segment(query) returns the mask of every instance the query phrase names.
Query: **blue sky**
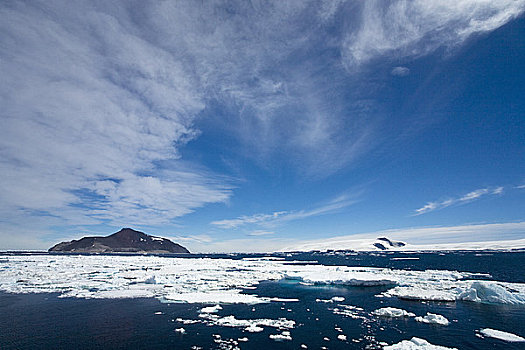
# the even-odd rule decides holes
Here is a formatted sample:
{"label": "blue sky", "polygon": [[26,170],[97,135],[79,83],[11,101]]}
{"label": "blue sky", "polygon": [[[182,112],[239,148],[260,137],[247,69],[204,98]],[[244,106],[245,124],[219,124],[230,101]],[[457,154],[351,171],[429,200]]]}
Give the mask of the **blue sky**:
{"label": "blue sky", "polygon": [[372,237],[391,232],[428,232],[428,241],[481,240],[525,238],[525,1],[335,1],[168,1],[164,2],[48,1],[5,1],[0,6],[0,173],[0,249],[45,249],[58,241],[94,234],[108,234],[126,226],[174,239],[194,251],[256,251],[276,249],[301,241],[364,233]]}

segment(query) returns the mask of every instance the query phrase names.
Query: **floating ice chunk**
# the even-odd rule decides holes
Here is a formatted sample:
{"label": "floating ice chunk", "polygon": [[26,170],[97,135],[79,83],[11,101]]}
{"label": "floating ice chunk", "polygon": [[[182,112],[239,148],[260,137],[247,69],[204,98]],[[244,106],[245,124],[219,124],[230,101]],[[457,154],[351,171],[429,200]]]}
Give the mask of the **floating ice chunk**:
{"label": "floating ice chunk", "polygon": [[249,339],[247,337],[244,337],[236,339],[240,342],[247,342]]}
{"label": "floating ice chunk", "polygon": [[178,328],[174,330],[176,331],[175,332],[182,334],[185,334],[186,332],[187,331],[183,328]]}
{"label": "floating ice chunk", "polygon": [[423,317],[419,316],[414,319],[418,322],[420,322],[430,324],[449,325],[450,322],[444,316],[427,312],[427,315]]}
{"label": "floating ice chunk", "polygon": [[297,302],[301,301],[299,299],[291,298],[284,298],[272,297],[274,298],[270,298],[267,300],[274,302]]}
{"label": "floating ice chunk", "polygon": [[283,318],[275,319],[238,319],[231,315],[226,317],[218,318],[213,318],[209,319],[209,324],[214,325],[229,327],[243,327],[245,331],[252,332],[260,332],[264,330],[263,326],[271,327],[283,330],[294,328],[295,324],[295,321]]}
{"label": "floating ice chunk", "polygon": [[195,320],[187,319],[177,318],[176,321],[178,322],[186,325],[187,324],[191,324],[200,323],[203,321],[199,320]]}
{"label": "floating ice chunk", "polygon": [[452,302],[456,300],[456,295],[454,291],[450,290],[440,290],[441,286],[419,286],[416,284],[415,286],[403,287],[397,287],[393,288],[382,294],[382,296],[392,297],[393,296],[397,297],[401,299],[412,300],[418,300],[441,301],[448,301]]}
{"label": "floating ice chunk", "polygon": [[391,307],[384,307],[386,308],[381,308],[376,310],[372,312],[372,314],[378,316],[395,318],[398,317],[413,317],[416,315],[415,314],[402,309],[395,308]]}
{"label": "floating ice chunk", "polygon": [[200,310],[200,313],[215,313],[222,309],[222,307],[218,304],[214,306],[205,307]]}
{"label": "floating ice chunk", "polygon": [[306,344],[301,344],[301,348],[306,349],[308,348]]}
{"label": "floating ice chunk", "polygon": [[262,327],[260,327],[255,324],[252,324],[250,325],[244,329],[246,331],[252,333],[262,332],[265,329]]}
{"label": "floating ice chunk", "polygon": [[364,316],[366,314],[362,308],[355,306],[349,305],[339,304],[338,307],[333,309],[333,313],[339,315],[345,316],[348,317],[355,319],[360,319],[364,320],[368,319]]}
{"label": "floating ice chunk", "polygon": [[291,341],[292,339],[292,337],[288,334],[271,334],[270,333],[269,338],[274,340],[277,341]]}
{"label": "floating ice chunk", "polygon": [[415,337],[411,338],[413,339],[408,340],[404,340],[396,344],[390,345],[383,348],[385,350],[445,350],[449,350],[453,349],[457,350],[457,348],[450,348],[442,346],[434,345],[423,339]]}
{"label": "floating ice chunk", "polygon": [[337,340],[338,339],[342,341],[346,341],[347,340],[347,336],[342,334],[340,334],[337,336]]}
{"label": "floating ice chunk", "polygon": [[164,313],[160,311],[153,313],[156,315],[161,315]]}
{"label": "floating ice chunk", "polygon": [[164,296],[164,300],[168,302],[176,302],[199,303],[213,303],[236,304],[236,303],[251,304],[264,303],[269,301],[265,298],[260,298],[255,295],[241,294],[241,290],[230,290],[226,291],[202,291],[187,293],[171,293]]}
{"label": "floating ice chunk", "polygon": [[392,277],[374,270],[367,271],[366,269],[359,270],[343,269],[345,270],[329,269],[322,269],[324,270],[306,271],[299,274],[301,275],[287,274],[286,277],[290,279],[298,279],[304,282],[314,284],[328,284],[354,286],[371,286],[392,285],[396,285],[396,280],[392,278]]}
{"label": "floating ice chunk", "polygon": [[525,338],[522,337],[511,333],[493,329],[487,328],[479,330],[481,334],[487,337],[490,337],[510,342],[525,342]]}
{"label": "floating ice chunk", "polygon": [[316,299],[316,302],[322,302],[326,303],[341,302],[345,300],[345,298],[343,297],[335,296],[330,299]]}
{"label": "floating ice chunk", "polygon": [[462,290],[456,299],[491,304],[503,304],[520,305],[525,304],[525,294],[516,291],[512,292],[503,286],[495,282],[481,281],[473,281],[470,286]]}

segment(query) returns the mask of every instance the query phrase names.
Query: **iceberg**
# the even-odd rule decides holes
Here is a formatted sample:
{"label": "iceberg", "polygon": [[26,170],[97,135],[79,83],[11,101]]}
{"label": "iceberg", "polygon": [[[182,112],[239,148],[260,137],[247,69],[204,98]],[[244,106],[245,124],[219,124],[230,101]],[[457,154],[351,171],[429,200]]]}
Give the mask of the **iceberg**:
{"label": "iceberg", "polygon": [[505,286],[505,285],[492,282],[478,281],[473,281],[470,285],[462,290],[457,297],[458,300],[463,300],[491,304],[498,304],[521,305],[525,304],[525,294],[510,291]]}

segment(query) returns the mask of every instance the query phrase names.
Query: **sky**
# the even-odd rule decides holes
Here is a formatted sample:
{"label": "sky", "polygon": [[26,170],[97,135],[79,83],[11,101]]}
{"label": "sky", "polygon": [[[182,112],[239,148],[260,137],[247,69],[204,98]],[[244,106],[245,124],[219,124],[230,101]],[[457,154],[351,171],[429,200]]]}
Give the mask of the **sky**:
{"label": "sky", "polygon": [[194,251],[270,251],[299,242],[354,235],[365,236],[416,232],[417,240],[427,242],[525,239],[525,0],[303,1],[7,1],[0,2],[0,249],[47,249],[55,243],[88,235],[108,235],[125,226],[172,239]]}

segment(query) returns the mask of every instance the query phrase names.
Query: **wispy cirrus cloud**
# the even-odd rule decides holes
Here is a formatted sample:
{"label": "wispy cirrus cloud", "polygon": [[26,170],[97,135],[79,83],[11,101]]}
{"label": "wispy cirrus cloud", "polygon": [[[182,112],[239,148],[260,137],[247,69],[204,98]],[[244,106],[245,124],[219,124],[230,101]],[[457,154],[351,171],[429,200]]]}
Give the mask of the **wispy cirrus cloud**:
{"label": "wispy cirrus cloud", "polygon": [[[272,227],[287,222],[305,219],[311,217],[334,213],[359,201],[358,200],[347,195],[342,195],[332,200],[327,203],[308,210],[284,211],[280,211],[268,214],[256,214],[248,216],[241,216],[237,218],[220,220],[211,222],[211,224],[224,229],[233,229],[248,225],[256,225],[266,227]],[[255,232],[267,232],[265,231],[252,231]]]}
{"label": "wispy cirrus cloud", "polygon": [[[113,225],[166,223],[208,203],[226,201],[231,194],[229,187],[220,177],[178,161],[180,148],[199,134],[192,126],[195,115],[204,108],[204,102],[194,76],[181,61],[174,58],[172,53],[147,40],[127,16],[125,6],[110,8],[98,7],[88,3],[51,2],[5,3],[0,6],[0,41],[3,48],[0,54],[0,69],[2,76],[0,99],[2,103],[0,136],[0,170],[2,174],[0,208],[3,221],[18,226],[28,221],[28,216],[47,216],[56,225],[74,225],[108,223]],[[168,169],[159,169],[158,162],[168,160],[176,162]]]}
{"label": "wispy cirrus cloud", "polygon": [[501,195],[504,190],[503,186],[492,188],[483,188],[479,189],[469,192],[462,196],[454,198],[449,198],[445,200],[439,201],[429,202],[422,207],[415,210],[414,216],[417,216],[454,205],[459,205],[474,201],[486,196],[491,195]]}
{"label": "wispy cirrus cloud", "polygon": [[264,236],[273,235],[276,233],[272,231],[262,230],[255,230],[249,233],[248,232],[248,236]]}
{"label": "wispy cirrus cloud", "polygon": [[452,0],[434,1],[417,0],[413,1],[402,0],[385,2],[373,0],[363,3],[362,14],[359,29],[346,33],[342,50],[344,62],[349,70],[353,71],[373,60],[387,56],[391,59],[408,59],[415,58],[428,54],[442,47],[450,49],[457,48],[473,35],[488,32],[498,28],[514,18],[522,14],[525,9],[525,2],[512,0],[466,0],[456,1]]}

